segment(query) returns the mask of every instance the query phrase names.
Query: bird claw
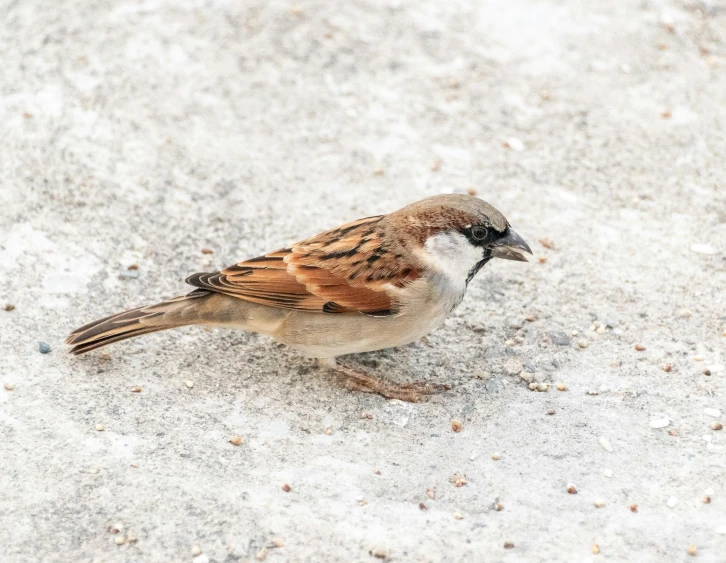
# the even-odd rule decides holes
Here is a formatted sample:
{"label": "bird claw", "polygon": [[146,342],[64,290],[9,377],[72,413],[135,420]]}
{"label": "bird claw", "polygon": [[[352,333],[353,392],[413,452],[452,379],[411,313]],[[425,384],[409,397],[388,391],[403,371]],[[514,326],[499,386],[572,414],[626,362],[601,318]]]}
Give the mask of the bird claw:
{"label": "bird claw", "polygon": [[347,389],[369,393],[375,393],[389,399],[396,399],[407,402],[418,403],[426,400],[429,396],[452,388],[451,384],[437,384],[418,381],[398,384],[382,380],[363,371],[346,365],[339,365],[332,369],[336,374],[341,377]]}

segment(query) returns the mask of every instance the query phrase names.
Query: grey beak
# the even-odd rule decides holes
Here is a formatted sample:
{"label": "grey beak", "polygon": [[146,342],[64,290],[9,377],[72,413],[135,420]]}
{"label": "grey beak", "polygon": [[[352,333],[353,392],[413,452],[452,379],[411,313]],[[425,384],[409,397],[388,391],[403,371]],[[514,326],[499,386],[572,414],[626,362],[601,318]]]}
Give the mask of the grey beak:
{"label": "grey beak", "polygon": [[532,251],[525,241],[512,229],[508,228],[507,232],[490,247],[492,257],[510,260],[528,262],[527,258],[523,255],[522,251],[532,254]]}

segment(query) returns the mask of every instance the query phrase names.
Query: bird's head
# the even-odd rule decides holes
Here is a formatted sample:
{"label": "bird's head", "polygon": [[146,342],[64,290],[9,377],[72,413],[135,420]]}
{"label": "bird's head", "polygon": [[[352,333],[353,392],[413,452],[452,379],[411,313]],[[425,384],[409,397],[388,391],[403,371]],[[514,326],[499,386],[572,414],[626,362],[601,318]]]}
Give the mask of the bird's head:
{"label": "bird's head", "polygon": [[487,202],[472,196],[460,194],[447,194],[428,198],[405,207],[390,216],[400,230],[405,231],[410,242],[408,246],[425,265],[453,277],[465,277],[467,283],[492,257],[518,261],[528,261],[523,253],[533,254],[526,242],[513,230],[504,216]]}

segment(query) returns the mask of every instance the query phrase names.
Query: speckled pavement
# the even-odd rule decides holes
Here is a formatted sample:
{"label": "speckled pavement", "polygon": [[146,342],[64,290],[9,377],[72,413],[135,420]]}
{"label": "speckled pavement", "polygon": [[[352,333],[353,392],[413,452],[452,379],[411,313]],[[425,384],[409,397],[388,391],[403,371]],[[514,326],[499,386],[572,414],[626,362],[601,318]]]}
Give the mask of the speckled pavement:
{"label": "speckled pavement", "polygon": [[[726,422],[726,8],[722,1],[672,0],[580,2],[576,0],[311,2],[214,0],[76,1],[7,0],[0,3],[0,558],[4,562],[367,562],[383,556],[391,562],[726,561],[726,431],[716,429]],[[531,263],[492,262],[477,276],[461,306],[442,328],[408,347],[352,357],[393,380],[424,379],[456,386],[428,403],[413,405],[346,391],[293,352],[260,335],[188,328],[151,335],[74,359],[62,343],[69,330],[98,317],[186,292],[185,276],[222,267],[362,216],[384,213],[431,194],[469,190],[497,206],[536,251]]]}

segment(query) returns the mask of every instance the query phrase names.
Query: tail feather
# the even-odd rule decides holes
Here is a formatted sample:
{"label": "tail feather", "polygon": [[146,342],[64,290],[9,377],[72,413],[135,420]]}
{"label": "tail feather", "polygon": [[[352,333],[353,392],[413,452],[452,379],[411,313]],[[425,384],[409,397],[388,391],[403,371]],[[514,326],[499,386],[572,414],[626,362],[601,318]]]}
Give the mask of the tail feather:
{"label": "tail feather", "polygon": [[210,292],[197,290],[187,295],[178,297],[157,304],[129,310],[100,319],[84,325],[73,331],[66,339],[66,343],[72,345],[70,353],[78,355],[114,342],[149,333],[199,322],[198,316],[189,310],[190,301],[207,296]]}

